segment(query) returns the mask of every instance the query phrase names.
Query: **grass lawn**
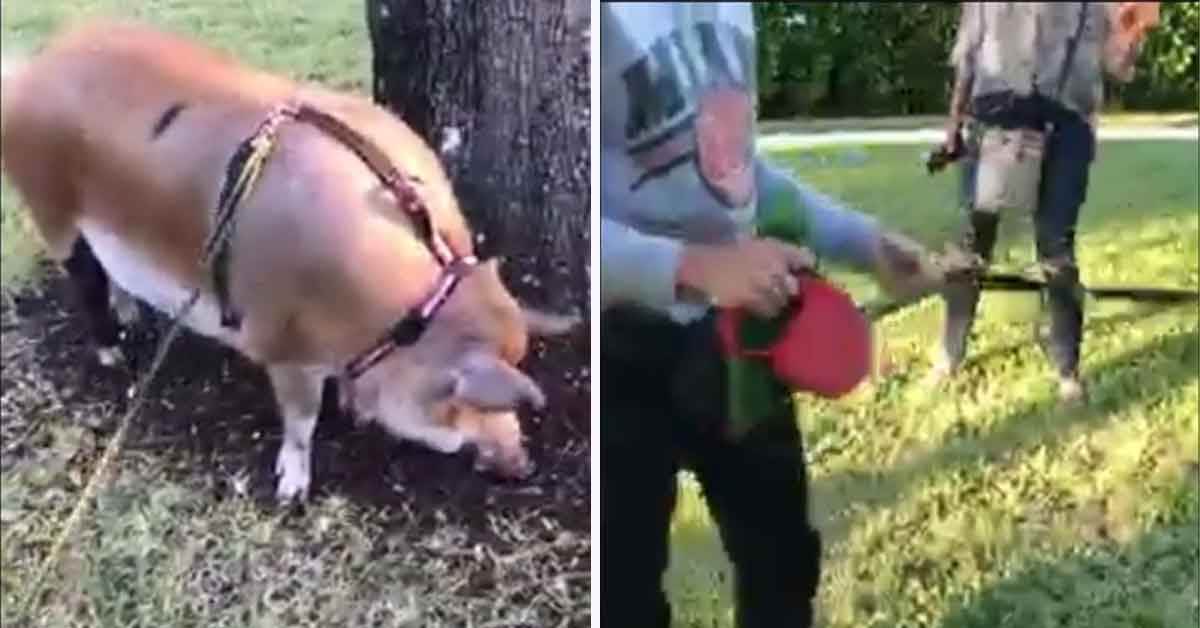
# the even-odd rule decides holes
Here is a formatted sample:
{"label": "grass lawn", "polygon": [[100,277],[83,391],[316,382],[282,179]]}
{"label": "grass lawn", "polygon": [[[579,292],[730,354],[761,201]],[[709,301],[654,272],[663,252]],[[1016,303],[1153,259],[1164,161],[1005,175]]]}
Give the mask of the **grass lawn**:
{"label": "grass lawn", "polygon": [[[1197,570],[1200,559],[1199,344],[1196,307],[1154,312],[1111,303],[1090,308],[1085,363],[1096,403],[1087,411],[1065,414],[1055,410],[1048,366],[1028,340],[1029,304],[1018,297],[987,297],[967,377],[944,394],[931,394],[917,384],[940,313],[934,303],[889,318],[883,328],[893,372],[837,404],[805,401],[800,417],[812,462],[812,509],[828,543],[820,604],[828,626],[853,627],[1183,627],[1200,622]],[[336,496],[319,502],[299,519],[266,511],[241,493],[247,478],[227,469],[179,471],[136,449],[122,455],[120,473],[74,537],[51,580],[40,626],[326,626],[551,625],[585,616],[576,588],[563,583],[588,565],[557,563],[562,555],[584,555],[588,543],[535,516],[491,520],[493,544],[471,543],[468,530],[448,524],[432,535],[405,532],[423,513],[377,511]],[[204,37],[265,67],[338,86],[365,90],[369,62],[361,3],[312,0],[85,0],[0,2],[3,50],[33,49],[58,24],[97,12],[137,16]],[[0,624],[12,626],[17,601],[74,501],[97,443],[80,422],[106,408],[73,406],[22,362],[38,337],[4,321],[3,361],[29,388],[5,390],[0,436]],[[1082,226],[1080,253],[1085,282],[1200,286],[1196,143],[1116,142],[1102,145]],[[916,161],[924,145],[868,148],[860,165],[812,157],[841,154],[841,147],[776,155],[813,183],[934,244],[944,241],[955,228],[952,176],[926,177]],[[669,584],[683,626],[730,626],[728,566],[694,485],[684,476]],[[0,184],[0,280],[7,292],[28,285],[37,248],[9,187]],[[1003,240],[1013,267],[1030,259],[1019,227]],[[13,455],[8,447],[18,441],[38,444],[31,454]],[[865,299],[872,289],[856,278],[845,279]],[[229,487],[215,500],[213,484]]]}
{"label": "grass lawn", "polygon": [[[174,627],[491,626],[587,626],[589,536],[567,529],[540,507],[514,512],[476,503],[484,522],[462,523],[442,510],[381,507],[339,494],[323,495],[302,513],[277,511],[251,494],[256,477],[270,483],[268,468],[221,467],[188,461],[190,442],[176,447],[168,458],[133,440],[119,458],[118,472],[70,538],[57,568],[49,574],[35,623],[17,623],[20,602],[108,439],[103,430],[88,429],[114,414],[108,400],[83,405],[62,378],[80,377],[79,390],[93,386],[82,363],[57,374],[44,370],[46,340],[65,325],[31,329],[29,319],[17,320],[11,305],[3,310],[3,396],[0,415],[0,625],[53,627]],[[362,91],[369,85],[369,52],[363,3],[308,0],[21,0],[0,2],[3,52],[35,51],[47,35],[65,23],[98,14],[135,17],[195,35],[251,62],[295,77]],[[40,277],[33,273],[38,247],[12,189],[0,183],[3,295],[38,289]],[[219,449],[255,459],[250,441],[268,437],[228,434]],[[569,503],[565,487],[540,501]],[[387,463],[364,474],[376,486]],[[419,489],[398,482],[389,489],[405,495]],[[170,360],[199,359],[174,350]]]}
{"label": "grass lawn", "polygon": [[[763,120],[760,124],[760,131],[767,134],[780,133],[819,133],[835,131],[902,130],[930,128],[943,129],[947,118],[943,115],[921,115],[914,116],[850,117],[826,118],[798,118]],[[1200,119],[1200,114],[1194,112],[1116,112],[1103,114],[1100,121],[1101,127],[1143,127],[1148,126],[1195,127]]]}
{"label": "grass lawn", "polygon": [[[330,86],[367,92],[370,82],[370,53],[362,2],[325,2],[318,0],[149,0],[36,0],[0,2],[0,48],[6,55],[35,52],[47,36],[63,26],[95,17],[129,18],[147,21],[176,31],[191,34],[221,48],[238,54],[246,62],[296,78],[321,82]],[[0,225],[0,279],[6,287],[27,278],[36,247],[27,234],[23,217],[16,210],[16,195],[7,185],[0,187],[0,205],[3,209]]]}
{"label": "grass lawn", "polygon": [[[828,543],[819,605],[827,626],[851,628],[922,626],[952,628],[1132,627],[1181,628],[1200,623],[1200,432],[1198,426],[1200,347],[1196,306],[1154,311],[1110,302],[1089,304],[1083,373],[1091,383],[1095,405],[1078,413],[1056,410],[1050,369],[1029,338],[1037,306],[1026,297],[986,295],[966,375],[945,393],[933,393],[919,384],[942,312],[934,301],[886,319],[881,330],[892,365],[890,373],[835,404],[804,399],[799,414],[811,462],[812,512]],[[1115,142],[1102,144],[1082,218],[1079,253],[1085,283],[1197,286],[1200,282],[1196,142]],[[916,161],[922,145],[855,148],[857,166],[836,156],[847,148],[775,154],[809,182],[938,247],[956,229],[953,173],[928,178]],[[692,478],[682,475],[683,495],[674,523],[669,585],[683,626],[731,626],[728,565]],[[1017,225],[1002,236],[1000,264],[1017,270],[1033,259],[1028,232]],[[844,278],[865,299],[874,293],[860,279]]]}

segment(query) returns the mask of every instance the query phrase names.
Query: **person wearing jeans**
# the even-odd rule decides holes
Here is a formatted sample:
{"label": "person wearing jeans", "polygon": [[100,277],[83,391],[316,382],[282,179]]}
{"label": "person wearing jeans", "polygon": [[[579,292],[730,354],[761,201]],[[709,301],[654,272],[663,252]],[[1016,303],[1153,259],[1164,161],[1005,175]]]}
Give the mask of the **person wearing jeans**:
{"label": "person wearing jeans", "polygon": [[[977,256],[982,268],[991,262],[1000,214],[974,207],[981,132],[986,127],[1034,129],[1047,132],[1033,221],[1038,262],[1046,277],[1047,287],[1044,299],[1049,315],[1048,336],[1038,338],[1058,372],[1060,398],[1069,403],[1086,401],[1086,389],[1079,374],[1083,316],[1082,292],[1075,254],[1076,225],[1087,194],[1089,169],[1096,155],[1095,116],[1102,101],[1104,71],[1121,81],[1131,80],[1142,33],[1157,18],[1157,3],[965,2],[962,6],[952,62],[957,71],[944,150],[964,154],[961,166],[961,201],[966,217],[961,246]],[[958,371],[965,356],[981,290],[969,275],[951,281],[944,291],[946,315],[941,348],[931,375],[940,381]],[[1142,10],[1150,7],[1153,18],[1142,20]]]}
{"label": "person wearing jeans", "polygon": [[[935,289],[938,279],[922,261],[924,251],[902,236],[882,230],[871,218],[841,206],[764,162],[754,151],[755,83],[753,14],[749,3],[606,3],[601,4],[601,378],[601,624],[615,628],[668,628],[671,612],[661,581],[668,562],[669,526],[676,500],[676,473],[683,468],[694,471],[734,568],[737,624],[742,628],[811,626],[821,558],[821,538],[809,521],[805,455],[790,391],[777,384],[765,414],[748,433],[735,438],[728,431],[726,363],[718,347],[714,307],[743,308],[767,318],[783,310],[798,291],[796,273],[813,267],[815,256],[873,274],[886,291],[901,298]],[[794,223],[806,225],[804,243],[788,243],[755,235],[765,199],[774,207],[790,207]]]}

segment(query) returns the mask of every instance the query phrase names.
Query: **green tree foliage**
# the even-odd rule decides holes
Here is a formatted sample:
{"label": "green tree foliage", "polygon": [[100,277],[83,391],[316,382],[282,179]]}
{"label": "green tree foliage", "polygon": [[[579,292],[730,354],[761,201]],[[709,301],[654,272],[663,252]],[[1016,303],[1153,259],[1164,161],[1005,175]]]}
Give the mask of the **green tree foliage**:
{"label": "green tree foliage", "polygon": [[1200,1],[1163,3],[1161,11],[1161,23],[1147,39],[1139,59],[1136,79],[1129,85],[1112,89],[1113,102],[1130,109],[1167,109],[1200,108]]}
{"label": "green tree foliage", "polygon": [[[812,115],[893,115],[944,112],[953,75],[948,63],[959,14],[957,3],[935,2],[888,3],[872,2],[794,2],[754,4],[759,30],[759,74],[762,111],[765,116]],[[1197,52],[1200,41],[1200,2],[1175,2],[1162,4],[1162,23],[1148,38],[1139,61],[1138,77],[1131,85],[1110,88],[1110,107],[1133,109],[1186,109],[1200,105]]]}

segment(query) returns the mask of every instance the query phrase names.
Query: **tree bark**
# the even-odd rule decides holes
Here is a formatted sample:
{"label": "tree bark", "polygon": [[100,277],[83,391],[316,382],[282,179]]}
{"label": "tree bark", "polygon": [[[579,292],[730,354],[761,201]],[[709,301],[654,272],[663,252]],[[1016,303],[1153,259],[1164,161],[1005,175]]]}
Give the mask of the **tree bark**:
{"label": "tree bark", "polygon": [[546,307],[588,312],[590,112],[587,0],[526,1],[508,0],[367,0],[367,17],[373,50],[374,98],[404,119],[435,148],[448,148],[442,157],[464,211],[482,241],[477,243],[481,256],[502,256],[505,279],[519,297]]}

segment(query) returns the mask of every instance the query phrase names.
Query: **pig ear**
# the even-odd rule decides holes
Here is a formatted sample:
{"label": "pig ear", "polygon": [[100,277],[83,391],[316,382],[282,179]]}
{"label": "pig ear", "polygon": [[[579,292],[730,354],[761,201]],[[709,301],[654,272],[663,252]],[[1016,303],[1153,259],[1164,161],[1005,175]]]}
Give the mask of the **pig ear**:
{"label": "pig ear", "polygon": [[579,315],[564,315],[552,314],[528,307],[522,307],[521,311],[530,334],[537,336],[552,336],[563,335],[572,331],[583,321]]}
{"label": "pig ear", "polygon": [[534,381],[522,372],[496,357],[475,355],[470,357],[448,373],[445,382],[452,396],[481,410],[488,411],[508,411],[516,409],[524,401],[538,409],[544,408],[546,402],[544,393]]}

